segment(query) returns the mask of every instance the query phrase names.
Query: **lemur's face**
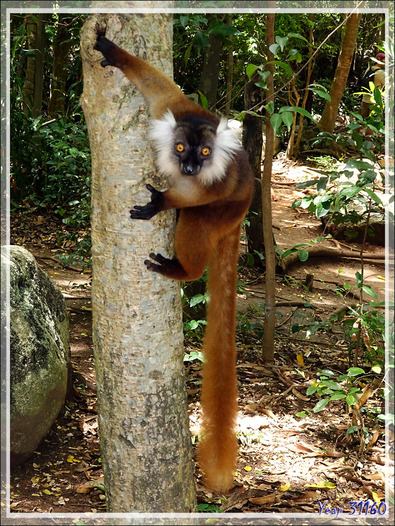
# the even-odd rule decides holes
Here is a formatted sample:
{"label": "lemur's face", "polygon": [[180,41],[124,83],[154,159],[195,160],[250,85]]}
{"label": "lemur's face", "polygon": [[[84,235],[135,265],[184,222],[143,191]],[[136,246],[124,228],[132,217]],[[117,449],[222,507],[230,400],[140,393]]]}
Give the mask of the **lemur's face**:
{"label": "lemur's face", "polygon": [[176,120],[172,113],[168,112],[162,119],[152,121],[151,125],[150,136],[154,143],[158,156],[157,162],[159,170],[165,175],[172,177],[177,176],[196,177],[200,184],[209,185],[223,178],[227,168],[237,150],[241,148],[237,138],[227,126],[225,121],[221,121],[218,127],[214,122],[199,115],[187,115]]}

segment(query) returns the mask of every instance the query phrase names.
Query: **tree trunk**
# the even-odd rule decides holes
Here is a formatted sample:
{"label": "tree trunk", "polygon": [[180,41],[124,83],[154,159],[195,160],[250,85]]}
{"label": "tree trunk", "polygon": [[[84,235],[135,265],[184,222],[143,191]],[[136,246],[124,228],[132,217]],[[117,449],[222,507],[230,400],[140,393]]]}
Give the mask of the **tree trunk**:
{"label": "tree trunk", "polygon": [[39,116],[42,111],[43,84],[44,72],[45,27],[45,14],[38,13],[26,16],[26,29],[28,36],[28,50],[34,53],[28,56],[26,70],[26,74],[22,90],[24,105],[24,112],[26,115],[32,112],[33,118]]}
{"label": "tree trunk", "polygon": [[220,67],[220,58],[223,46],[222,41],[218,35],[210,33],[208,37],[209,45],[206,49],[204,57],[202,72],[199,86],[199,90],[204,94],[208,102],[208,108],[212,110],[215,106],[217,101],[217,92]]}
{"label": "tree trunk", "polygon": [[69,37],[69,29],[65,24],[65,20],[69,19],[69,15],[65,15],[59,14],[59,22],[53,48],[53,73],[50,98],[48,108],[49,117],[53,118],[60,114],[60,115],[64,115],[65,111],[65,99],[67,72],[68,56],[71,44],[71,41]]}
{"label": "tree trunk", "polygon": [[[234,61],[233,52],[234,50],[233,43],[228,47],[227,63],[226,86],[227,86],[225,100],[225,117],[229,118],[232,102],[233,79],[234,75]],[[232,26],[232,15],[230,12],[227,16],[227,22],[226,20],[227,25]],[[229,38],[230,41],[233,42],[233,37],[232,34]]]}
{"label": "tree trunk", "polygon": [[[263,121],[262,117],[246,114],[243,120],[243,146],[247,152],[249,160],[255,179],[255,189],[252,202],[249,209],[248,216],[249,225],[246,226],[246,230],[248,242],[248,252],[254,256],[256,264],[261,264],[260,259],[256,253],[264,253],[264,246],[262,226],[262,198],[261,175],[262,151],[263,139],[262,135],[263,127]],[[245,85],[244,98],[244,105],[247,110],[257,105],[262,99],[262,89],[254,84],[258,81],[258,76],[254,75],[251,80]]]}
{"label": "tree trunk", "polygon": [[178,283],[147,270],[143,262],[153,250],[172,256],[172,242],[176,215],[171,212],[162,213],[151,221],[131,220],[129,210],[134,204],[145,204],[149,198],[145,185],[154,180],[156,186],[165,186],[154,171],[154,156],[147,140],[148,117],[143,99],[119,69],[100,66],[103,56],[92,48],[96,40],[96,24],[107,28],[106,35],[134,54],[138,54],[171,76],[172,72],[172,21],[169,15],[111,15],[91,15],[85,23],[81,36],[81,54],[83,59],[84,91],[81,99],[88,127],[92,154],[92,244],[93,266],[92,299],[94,348],[97,377],[100,439],[108,510],[112,512],[191,512],[196,504],[183,361],[183,342],[180,291]]}
{"label": "tree trunk", "polygon": [[332,133],[334,129],[340,103],[347,82],[357,37],[359,23],[362,15],[357,13],[351,15],[346,24],[344,37],[342,43],[337,66],[330,92],[331,101],[327,101],[321,118],[318,124],[319,131],[326,131]]}
{"label": "tree trunk", "polygon": [[[264,166],[262,178],[262,199],[263,221],[263,231],[265,251],[265,265],[266,269],[265,278],[265,310],[264,333],[262,344],[262,358],[264,362],[274,362],[274,356],[275,311],[275,257],[272,222],[271,191],[271,182],[274,139],[274,131],[270,121],[270,115],[267,114],[266,127],[266,142]],[[265,69],[271,73],[267,80],[267,103],[274,100],[274,82],[273,80],[274,68],[274,56],[269,48],[274,42],[274,25],[275,13],[267,13],[266,39],[266,43],[268,51],[268,63]]]}
{"label": "tree trunk", "polygon": [[[305,109],[309,95],[311,92],[309,89],[314,63],[311,59],[307,68],[306,76],[305,89],[301,107]],[[300,147],[303,134],[304,115],[300,114],[299,117],[299,125],[294,147],[293,148],[293,157],[296,158],[298,157],[300,151]],[[313,51],[314,34],[313,33],[313,24],[315,16],[314,13],[309,15],[309,21],[312,23],[309,27],[309,35],[308,56],[309,60],[311,58]]]}

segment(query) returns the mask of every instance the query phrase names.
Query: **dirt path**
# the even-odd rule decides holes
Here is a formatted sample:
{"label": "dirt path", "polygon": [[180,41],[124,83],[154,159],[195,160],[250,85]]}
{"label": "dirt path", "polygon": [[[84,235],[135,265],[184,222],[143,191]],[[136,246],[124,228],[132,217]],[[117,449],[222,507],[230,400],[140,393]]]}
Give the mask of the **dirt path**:
{"label": "dirt path", "polygon": [[[317,369],[330,369],[343,373],[350,366],[345,336],[338,330],[320,332],[306,339],[304,333],[292,334],[292,327],[311,321],[323,321],[346,301],[356,301],[350,294],[345,300],[333,291],[336,287],[355,284],[355,273],[360,268],[358,260],[329,260],[315,259],[294,269],[291,276],[277,278],[278,321],[277,326],[275,363],[272,368],[260,363],[259,354],[264,293],[263,275],[247,272],[242,276],[247,292],[239,295],[238,366],[240,393],[239,440],[240,450],[235,487],[226,501],[213,498],[201,484],[197,471],[197,485],[199,504],[226,512],[293,513],[326,514],[350,515],[354,508],[376,500],[381,512],[385,509],[385,480],[393,470],[393,460],[389,459],[386,464],[383,425],[370,415],[383,411],[381,400],[372,393],[364,407],[368,443],[361,449],[361,432],[346,435],[353,420],[341,400],[320,412],[312,412],[318,398],[306,395],[306,389],[316,377]],[[73,395],[48,436],[31,459],[13,470],[11,480],[11,508],[13,512],[51,512],[68,513],[101,512],[105,510],[97,424],[95,378],[91,333],[90,275],[61,267],[56,261],[55,255],[71,247],[58,248],[53,233],[57,227],[49,218],[33,214],[25,226],[19,216],[12,219],[12,242],[23,245],[33,252],[42,268],[57,282],[65,296],[70,316],[71,351],[74,375]],[[276,160],[272,200],[276,242],[281,250],[323,235],[320,222],[290,207],[299,194],[294,185],[309,176],[307,168]],[[201,363],[189,362],[186,366],[188,386],[191,430],[197,429]],[[380,298],[384,298],[384,265],[369,262],[365,267],[366,279]],[[300,286],[308,274],[315,275],[311,292]],[[315,309],[303,307],[303,302],[314,305]],[[367,375],[365,386],[371,381]],[[378,251],[381,247],[369,247]]]}

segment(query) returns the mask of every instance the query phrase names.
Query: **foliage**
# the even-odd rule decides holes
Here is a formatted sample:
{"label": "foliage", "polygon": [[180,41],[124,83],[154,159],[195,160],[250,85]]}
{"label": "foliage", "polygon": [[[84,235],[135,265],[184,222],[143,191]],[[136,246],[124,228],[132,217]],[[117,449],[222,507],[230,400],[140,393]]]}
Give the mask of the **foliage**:
{"label": "foliage", "polygon": [[[376,427],[376,419],[382,423],[386,420],[386,416],[379,407],[372,407],[368,408],[364,405],[368,398],[378,387],[381,383],[381,368],[377,366],[373,366],[368,372],[359,367],[351,367],[343,374],[336,373],[329,369],[321,370],[317,371],[317,379],[313,381],[306,391],[306,396],[317,396],[319,399],[312,410],[316,413],[321,411],[329,405],[335,404],[344,403],[344,410],[345,414],[351,414],[351,424],[347,430],[347,435],[355,435],[359,438],[360,448],[360,452],[363,452],[370,441],[371,437],[371,432],[368,427],[370,422],[372,428]],[[298,416],[303,417],[305,413],[299,413]]]}
{"label": "foliage", "polygon": [[[208,294],[205,290],[206,279],[206,274],[205,274],[193,283],[183,283],[181,287],[181,294],[183,305],[183,329],[185,338],[189,341],[201,344],[204,332],[204,329],[207,323],[204,315],[205,311],[205,307],[208,301]],[[184,361],[192,361],[196,359],[203,361],[202,353],[192,352],[184,356]],[[205,291],[196,293],[197,288],[204,290]]]}
{"label": "foliage", "polygon": [[[26,26],[17,14],[12,20],[11,51],[10,130],[11,178],[12,204],[14,209],[20,208],[28,210],[32,206],[48,208],[61,217],[63,224],[68,226],[68,233],[59,237],[59,244],[66,238],[76,242],[76,250],[74,254],[65,255],[61,258],[64,264],[80,263],[85,267],[90,261],[90,184],[91,180],[90,151],[87,130],[79,103],[79,99],[82,92],[81,61],[79,53],[75,53],[79,46],[79,31],[85,16],[61,15],[55,13],[46,21],[45,30],[48,42],[45,58],[45,75],[42,114],[34,118],[28,102],[23,99],[23,86],[25,78],[25,61],[31,50],[26,50],[27,40]],[[57,32],[61,25],[71,26],[67,33],[73,51],[64,67],[66,74],[66,95],[65,114],[53,119],[48,118],[48,108],[50,88],[49,80],[52,74],[53,48]]]}
{"label": "foliage", "polygon": [[[323,321],[306,321],[305,319],[303,324],[295,323],[292,327],[292,333],[305,331],[306,338],[320,331],[328,332],[332,330],[336,327],[340,327],[342,331],[344,339],[348,344],[348,350],[350,351],[355,348],[358,333],[362,331],[362,337],[365,353],[363,358],[364,362],[369,364],[374,367],[384,368],[385,354],[385,331],[386,327],[385,322],[384,303],[372,301],[358,309],[351,306],[333,314],[327,319]],[[347,296],[351,291],[351,287],[345,285],[342,289],[337,288],[334,292],[343,297]],[[358,284],[371,294],[375,294],[371,288],[361,282]]]}
{"label": "foliage", "polygon": [[355,395],[362,393],[362,389],[357,385],[359,376],[365,374],[364,370],[358,367],[352,367],[347,369],[347,374],[338,375],[336,379],[334,371],[328,370],[324,370],[318,371],[317,380],[312,382],[306,391],[306,395],[310,396],[314,394],[318,395],[320,398],[312,411],[316,412],[322,411],[327,405],[331,401],[345,400],[347,406],[352,406],[358,403],[358,397]]}

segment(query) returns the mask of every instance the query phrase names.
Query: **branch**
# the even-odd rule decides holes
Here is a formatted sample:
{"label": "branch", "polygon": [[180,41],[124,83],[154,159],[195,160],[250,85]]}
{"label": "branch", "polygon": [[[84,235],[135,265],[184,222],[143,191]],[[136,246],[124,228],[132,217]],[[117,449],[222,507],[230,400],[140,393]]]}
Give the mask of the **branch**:
{"label": "branch", "polygon": [[[361,259],[361,253],[350,250],[339,248],[319,247],[313,246],[315,247],[306,248],[309,254],[309,259],[315,257],[345,258],[352,258]],[[294,265],[299,264],[306,264],[307,261],[301,262],[297,251],[288,256],[283,260],[285,267],[287,270]],[[364,252],[363,254],[364,260],[368,259],[377,261],[383,264],[385,263],[385,253],[374,253]]]}

